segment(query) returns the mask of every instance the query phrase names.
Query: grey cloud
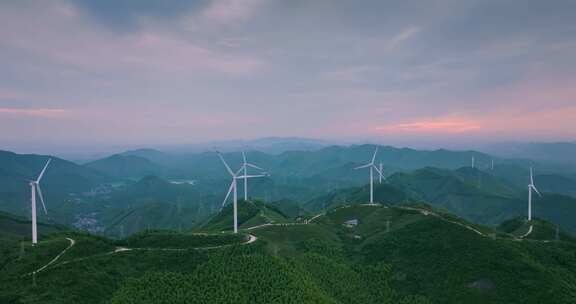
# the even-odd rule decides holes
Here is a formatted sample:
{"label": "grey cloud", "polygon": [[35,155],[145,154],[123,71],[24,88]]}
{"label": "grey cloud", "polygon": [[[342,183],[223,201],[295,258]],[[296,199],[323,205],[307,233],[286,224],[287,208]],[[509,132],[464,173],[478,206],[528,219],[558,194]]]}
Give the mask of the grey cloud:
{"label": "grey cloud", "polygon": [[144,17],[157,19],[161,21],[167,22],[174,18],[177,18],[189,14],[193,11],[205,8],[210,2],[210,0],[172,0],[168,1],[162,0],[70,0],[70,2],[82,12],[89,16],[99,24],[119,31],[129,31],[138,29],[138,19]]}

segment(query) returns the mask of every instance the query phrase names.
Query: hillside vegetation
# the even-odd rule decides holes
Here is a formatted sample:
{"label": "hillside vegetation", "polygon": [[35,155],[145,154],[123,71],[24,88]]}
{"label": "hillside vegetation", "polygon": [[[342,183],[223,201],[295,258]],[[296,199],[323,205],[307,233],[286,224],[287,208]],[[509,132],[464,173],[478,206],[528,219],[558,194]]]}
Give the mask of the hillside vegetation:
{"label": "hillside vegetation", "polygon": [[[576,293],[576,244],[570,238],[549,241],[541,239],[547,234],[546,230],[537,238],[521,240],[511,231],[520,228],[513,222],[503,226],[501,231],[471,224],[464,220],[421,205],[393,207],[360,204],[337,207],[317,216],[309,223],[277,223],[243,231],[241,235],[221,234],[195,234],[164,231],[149,231],[118,241],[71,232],[59,233],[43,239],[35,249],[25,245],[23,253],[20,242],[7,240],[3,243],[0,300],[4,303],[261,303],[557,303],[571,303]],[[240,213],[244,215],[257,213],[268,205],[241,201]],[[32,277],[28,273],[42,266],[67,247],[59,261]],[[258,241],[247,243],[246,233],[254,234]],[[545,224],[534,228],[535,237],[542,228],[547,229]],[[214,224],[227,222],[225,214]],[[357,220],[357,225],[344,225],[351,220]],[[76,240],[72,247],[65,238]]]}

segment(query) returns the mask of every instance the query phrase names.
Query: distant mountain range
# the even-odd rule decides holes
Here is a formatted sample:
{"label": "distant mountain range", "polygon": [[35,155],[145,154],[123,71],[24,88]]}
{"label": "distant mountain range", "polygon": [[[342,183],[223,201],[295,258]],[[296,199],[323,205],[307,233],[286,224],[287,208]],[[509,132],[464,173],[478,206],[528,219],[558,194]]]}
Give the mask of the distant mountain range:
{"label": "distant mountain range", "polygon": [[485,150],[500,156],[510,158],[520,158],[549,161],[555,163],[564,163],[571,164],[573,167],[576,166],[576,142],[558,142],[556,143],[506,143],[494,144],[487,147]]}
{"label": "distant mountain range", "polygon": [[[200,224],[219,209],[231,178],[214,152],[194,153],[170,153],[149,149],[126,151],[81,166],[55,157],[42,184],[46,197],[50,218],[59,222],[112,236],[133,233],[147,228],[184,229]],[[410,202],[425,202],[444,209],[475,222],[493,225],[524,213],[530,160],[500,159],[480,152],[439,150],[428,151],[382,146],[375,161],[383,164],[388,186],[376,187],[377,196],[387,203]],[[375,149],[375,145],[356,145],[348,147],[330,146],[310,151],[290,151],[274,154],[252,151],[246,153],[249,161],[265,169],[271,176],[250,181],[250,196],[273,204],[290,217],[306,212],[299,207],[315,211],[335,202],[344,203],[348,200],[367,201],[368,171],[353,168],[370,160]],[[37,175],[48,156],[15,154],[10,152],[0,152],[0,210],[29,217],[29,190],[27,181]],[[564,225],[567,217],[561,213],[572,214],[571,196],[576,195],[575,171],[558,170],[546,163],[535,163],[535,184],[545,195],[541,200],[555,197],[555,201],[546,203],[557,206],[558,210],[543,209],[541,214]],[[240,152],[228,152],[223,154],[233,168],[238,168],[242,160]],[[177,185],[171,182],[183,180],[193,183]],[[475,168],[471,168],[471,157],[475,158]],[[244,189],[240,180],[238,189]],[[279,202],[286,202],[286,208]]]}
{"label": "distant mountain range", "polygon": [[[251,162],[256,163],[278,176],[290,176],[309,177],[322,175],[326,171],[344,167],[348,174],[343,174],[342,178],[350,173],[349,166],[364,163],[371,158],[376,146],[372,145],[356,145],[348,147],[340,146],[331,146],[312,151],[287,151],[276,155],[250,150],[246,152],[248,158]],[[387,168],[387,172],[401,170],[411,170],[427,166],[452,169],[471,165],[471,158],[475,156],[476,166],[484,168],[489,167],[493,158],[489,155],[473,151],[452,151],[444,150],[426,151],[403,148],[402,149],[386,146],[382,146],[379,151],[376,162],[382,162]],[[161,152],[156,150],[145,149],[123,152],[121,156],[133,156],[146,159],[165,168],[168,175],[187,175],[195,178],[208,177],[221,177],[227,175],[214,152],[194,153],[186,153],[182,154]],[[238,167],[241,161],[241,154],[237,152],[224,153],[225,158],[231,163],[233,167]],[[112,160],[119,161],[119,156],[115,155],[104,160],[110,161]],[[90,164],[98,164],[100,160]]]}
{"label": "distant mountain range", "polygon": [[[331,146],[313,151],[288,151],[275,155],[254,151],[247,151],[248,160],[264,168],[271,175],[265,187],[255,187],[254,196],[272,200],[287,199],[305,200],[320,193],[325,193],[334,189],[366,184],[367,174],[361,170],[353,170],[353,168],[368,161],[374,152],[375,146],[371,145]],[[429,151],[385,146],[380,148],[375,162],[383,164],[385,175],[389,176],[397,172],[407,172],[427,167],[443,168],[452,170],[471,166],[471,158],[475,158],[475,167],[497,177],[508,186],[525,187],[530,165],[534,165],[538,181],[542,175],[542,188],[548,191],[571,195],[575,192],[572,183],[574,172],[545,162],[532,164],[529,160],[503,159],[473,151],[459,151],[439,150]],[[124,152],[121,157],[135,157],[147,159],[150,163],[140,166],[135,162],[131,163],[126,159],[116,166],[101,166],[100,169],[103,174],[124,178],[133,178],[142,177],[151,172],[166,178],[198,180],[200,185],[203,181],[212,181],[228,179],[227,173],[214,152],[208,152],[196,154],[172,154],[149,149]],[[238,151],[223,154],[233,168],[239,168],[242,158]],[[121,162],[118,155],[94,163],[106,163],[115,164]],[[315,185],[313,194],[306,189],[311,183]]]}

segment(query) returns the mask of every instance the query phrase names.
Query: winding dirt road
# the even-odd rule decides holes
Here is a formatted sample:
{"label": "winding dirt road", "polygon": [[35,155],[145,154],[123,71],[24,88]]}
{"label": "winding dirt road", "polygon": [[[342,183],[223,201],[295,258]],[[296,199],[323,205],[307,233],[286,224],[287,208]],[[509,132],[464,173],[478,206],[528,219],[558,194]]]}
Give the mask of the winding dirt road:
{"label": "winding dirt road", "polygon": [[41,272],[59,260],[61,256],[62,256],[71,248],[76,244],[76,241],[75,240],[70,238],[66,238],[70,243],[68,247],[66,248],[61,252],[54,258],[48,263],[37,269],[36,270],[26,274],[27,275],[34,275]]}
{"label": "winding dirt road", "polygon": [[[431,211],[423,209],[411,207],[401,206],[395,206],[398,208],[406,210],[410,210],[419,212],[426,216],[434,216],[446,222],[461,226],[483,237],[491,237],[491,235],[486,234],[477,229],[472,226],[453,220],[447,219],[441,215]],[[381,204],[357,204],[355,205],[344,205],[333,209],[333,211],[345,208],[349,208],[353,206],[380,207],[389,208]],[[529,239],[524,239],[528,236],[533,232],[533,225],[530,225],[529,230],[523,235],[519,237],[512,235],[514,241],[520,241],[527,240]],[[307,224],[311,223],[314,220],[326,214],[326,212],[323,212],[314,216],[305,222]],[[528,240],[537,242],[548,243],[552,241],[550,240]],[[259,225],[263,227],[267,225]],[[259,227],[252,227],[254,228],[260,228]]]}
{"label": "winding dirt road", "polygon": [[[259,239],[251,234],[247,234],[248,238],[245,242],[238,244],[228,244],[216,246],[203,247],[181,248],[138,248],[118,247],[114,250],[109,252],[88,256],[66,261],[56,264],[55,263],[71,248],[76,244],[76,240],[69,238],[65,238],[70,241],[70,245],[65,249],[61,252],[53,259],[48,263],[40,268],[32,272],[28,273],[22,276],[27,276],[34,275],[38,273],[47,269],[51,269],[55,267],[85,260],[101,256],[116,254],[124,252],[139,251],[167,251],[175,252],[193,250],[211,250],[234,246],[237,245],[247,245],[255,242]],[[53,265],[53,267],[49,268],[49,267]]]}

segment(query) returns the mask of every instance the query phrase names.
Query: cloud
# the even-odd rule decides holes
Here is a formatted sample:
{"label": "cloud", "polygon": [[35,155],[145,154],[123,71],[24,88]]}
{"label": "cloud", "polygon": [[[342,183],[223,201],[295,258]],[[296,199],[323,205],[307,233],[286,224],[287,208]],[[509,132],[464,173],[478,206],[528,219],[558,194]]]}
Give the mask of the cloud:
{"label": "cloud", "polygon": [[391,51],[396,49],[400,47],[405,43],[421,32],[421,28],[417,26],[409,26],[402,29],[398,32],[388,38],[382,39],[368,39],[367,45],[368,49],[374,52]]}
{"label": "cloud", "polygon": [[114,30],[123,32],[128,31],[137,31],[141,29],[143,20],[172,21],[175,19],[200,11],[209,5],[213,1],[207,0],[172,0],[168,1],[162,0],[71,0],[71,4],[79,11],[103,27]]}
{"label": "cloud", "polygon": [[228,25],[246,21],[255,15],[258,10],[264,3],[262,0],[213,0],[207,8],[200,14],[201,18],[210,23],[221,25]]}
{"label": "cloud", "polygon": [[[122,136],[116,132],[124,127],[144,141],[163,142],[168,135],[182,138],[253,137],[278,134],[303,135],[313,131],[315,136],[371,136],[384,133],[387,137],[417,138],[422,133],[432,140],[441,136],[475,138],[490,134],[504,134],[513,139],[523,136],[536,140],[573,134],[576,129],[570,106],[576,103],[576,70],[573,14],[575,1],[559,1],[552,3],[530,0],[520,7],[512,1],[476,1],[433,0],[425,5],[415,0],[367,0],[358,5],[357,1],[199,0],[63,0],[41,1],[0,1],[0,107],[13,109],[1,113],[0,128],[14,130],[1,138],[54,130],[65,132],[71,140],[85,138],[76,125],[120,142]],[[223,108],[231,113],[225,120],[252,115],[269,118],[270,124],[243,121],[229,127],[219,114]],[[23,109],[67,109],[70,114],[27,110]],[[29,119],[43,113],[67,119]]]}
{"label": "cloud", "polygon": [[68,111],[64,109],[56,108],[0,108],[0,115],[26,116],[37,117],[50,118],[61,117],[67,113]]}
{"label": "cloud", "polygon": [[385,43],[385,48],[388,49],[394,49],[401,45],[404,42],[410,39],[421,31],[422,30],[418,27],[414,26],[410,26],[410,27],[404,29]]}
{"label": "cloud", "polygon": [[5,23],[9,25],[0,29],[0,47],[9,48],[20,54],[24,54],[34,58],[34,65],[44,64],[49,66],[53,71],[89,73],[112,73],[116,75],[131,74],[136,76],[146,73],[163,77],[176,73],[182,76],[237,76],[252,75],[263,70],[267,63],[253,55],[220,50],[205,43],[198,42],[176,32],[148,29],[123,34],[111,33],[86,24],[76,16],[67,13],[60,4],[52,7],[46,7],[41,15],[35,10],[19,7],[9,8],[0,12],[0,25]]}
{"label": "cloud", "polygon": [[364,66],[356,66],[348,67],[333,71],[323,73],[321,76],[322,79],[327,80],[333,81],[356,82],[361,81],[365,79],[370,73],[380,71],[380,67],[375,66],[362,65]]}
{"label": "cloud", "polygon": [[377,132],[386,133],[402,132],[403,133],[449,133],[447,134],[462,133],[476,131],[481,129],[480,123],[472,119],[461,117],[441,117],[443,118],[428,119],[405,122],[374,127]]}
{"label": "cloud", "polygon": [[0,88],[0,101],[6,100],[11,101],[9,100],[25,101],[23,100],[37,99],[38,95],[20,91],[8,88]]}
{"label": "cloud", "polygon": [[544,138],[561,140],[576,137],[576,121],[572,118],[576,117],[576,106],[560,106],[537,109],[531,109],[527,108],[522,110],[508,109],[503,108],[485,113],[474,113],[444,116],[433,118],[423,118],[375,126],[372,129],[375,134],[386,135],[413,135],[417,136],[440,135],[457,135],[490,138],[494,139],[509,138],[513,137],[518,140],[533,140],[537,138]]}

